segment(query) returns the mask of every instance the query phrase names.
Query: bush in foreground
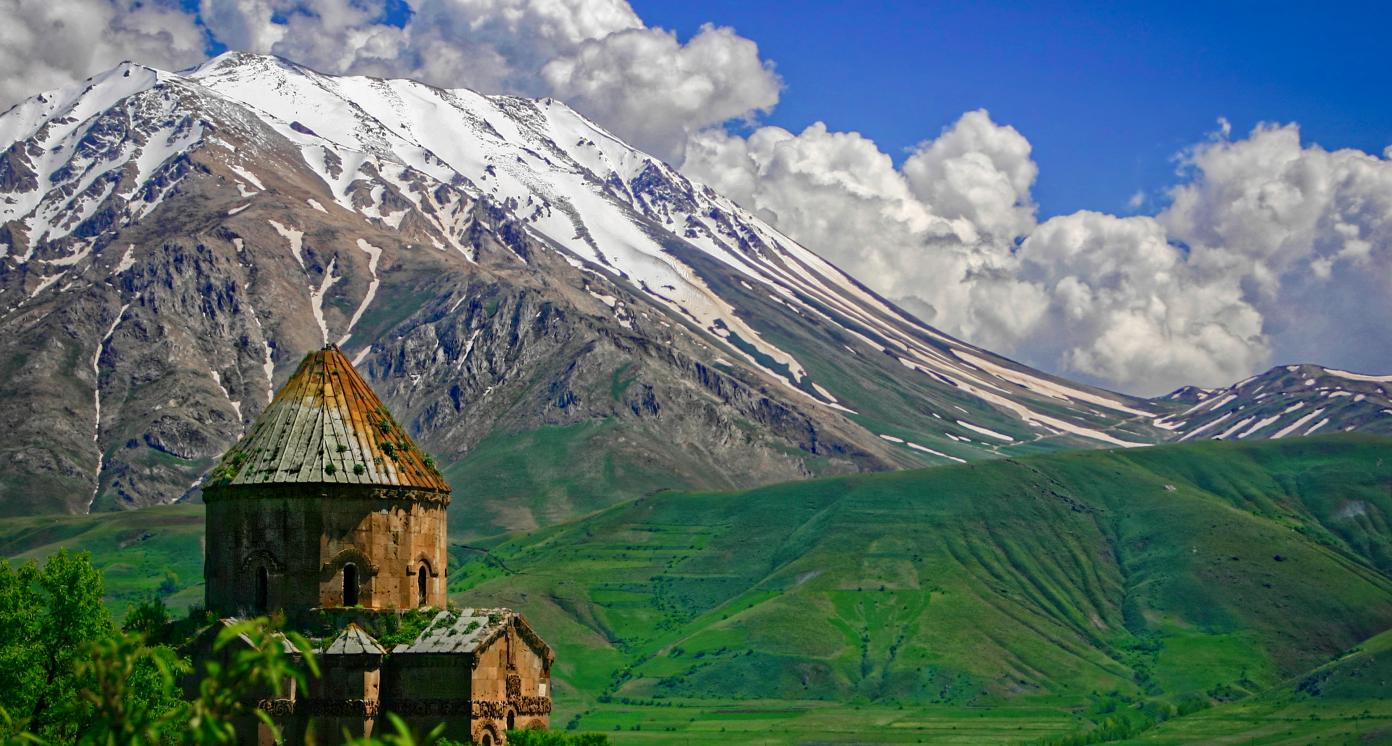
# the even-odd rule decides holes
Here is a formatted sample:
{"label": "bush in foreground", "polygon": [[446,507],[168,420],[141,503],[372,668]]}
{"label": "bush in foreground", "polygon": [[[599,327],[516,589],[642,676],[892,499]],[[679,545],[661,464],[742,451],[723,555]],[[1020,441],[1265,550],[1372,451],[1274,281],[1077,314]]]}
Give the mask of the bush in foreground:
{"label": "bush in foreground", "polygon": [[[0,559],[0,692],[7,694],[0,706],[0,743],[157,744],[224,744],[237,742],[233,723],[250,715],[276,732],[270,715],[251,704],[268,692],[277,697],[293,682],[300,688],[319,671],[309,641],[266,618],[244,620],[220,630],[213,642],[213,651],[235,650],[224,662],[209,660],[200,672],[197,691],[187,700],[179,684],[193,669],[173,646],[207,620],[174,624],[160,599],[154,598],[133,606],[119,629],[102,602],[104,583],[89,554],[59,550],[41,568],[32,561],[16,567]],[[390,729],[373,738],[350,741],[351,746],[449,746],[437,730],[418,737],[399,718],[388,714]],[[608,737],[527,730],[509,732],[509,742],[518,746],[606,746]],[[285,652],[283,637],[304,653],[302,665]]]}

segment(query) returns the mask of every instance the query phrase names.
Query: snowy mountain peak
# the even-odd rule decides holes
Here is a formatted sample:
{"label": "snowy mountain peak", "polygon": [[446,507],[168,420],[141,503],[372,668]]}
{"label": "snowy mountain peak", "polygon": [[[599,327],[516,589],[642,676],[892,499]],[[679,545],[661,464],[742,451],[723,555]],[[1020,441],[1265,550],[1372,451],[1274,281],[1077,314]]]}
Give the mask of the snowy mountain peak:
{"label": "snowy mountain peak", "polygon": [[[59,324],[76,348],[64,354],[92,362],[67,388],[95,390],[93,412],[76,411],[55,392],[54,410],[90,422],[68,428],[95,438],[96,464],[52,466],[68,476],[94,467],[98,491],[131,456],[111,444],[141,442],[184,465],[142,461],[165,481],[157,488],[120,484],[134,502],[169,493],[170,474],[190,475],[266,403],[282,364],[330,340],[377,373],[387,391],[403,380],[392,407],[418,415],[422,439],[444,453],[464,454],[491,431],[464,429],[439,413],[471,407],[535,427],[589,418],[680,417],[687,450],[751,454],[749,474],[797,476],[814,470],[799,458],[842,469],[945,463],[1048,448],[1144,445],[1185,433],[1171,412],[1218,395],[1200,391],[1152,403],[1052,377],[945,335],[900,310],[738,205],[622,141],[561,102],[435,88],[418,82],[322,74],[279,58],[230,52],[177,75],[126,63],[84,83],[31,98],[0,116],[0,330],[18,360]],[[238,363],[195,387],[213,400],[203,411],[159,398],[116,411],[100,402],[113,388],[154,386],[207,367],[214,354]],[[142,360],[140,371],[110,374],[124,335],[140,333],[142,354],[201,355],[200,361]],[[514,409],[537,391],[552,392],[526,413]],[[512,317],[498,316],[504,297],[515,305]],[[583,378],[591,388],[587,398],[571,389]],[[496,398],[516,386],[506,406]]]}
{"label": "snowy mountain peak", "polygon": [[[150,88],[156,79],[178,79],[206,98],[237,102],[299,148],[302,159],[320,176],[334,203],[345,209],[386,220],[385,206],[355,192],[362,177],[384,181],[383,190],[408,195],[407,181],[419,177],[443,183],[461,183],[508,210],[560,248],[595,266],[617,273],[653,298],[729,343],[727,351],[783,382],[792,391],[832,407],[839,404],[826,390],[804,385],[805,366],[792,354],[769,342],[672,250],[674,243],[696,248],[793,305],[812,311],[816,303],[830,303],[891,340],[906,357],[905,366],[940,367],[965,379],[978,376],[958,358],[929,351],[933,344],[945,344],[974,356],[988,355],[911,322],[827,263],[731,203],[694,184],[657,159],[638,152],[563,104],[508,96],[487,96],[465,89],[447,91],[412,81],[323,75],[279,58],[227,52],[183,76],[151,72],[149,78],[114,87],[110,82],[120,69],[99,77],[84,98],[107,108]],[[31,214],[29,240],[59,238],[73,226],[51,227],[52,221]],[[1123,401],[1089,394],[1101,406],[1126,411]],[[165,138],[163,146],[191,147],[197,137]],[[168,161],[176,150],[161,146],[149,161]],[[442,229],[440,243],[458,245],[457,237]],[[28,204],[18,203],[4,217],[18,216]],[[85,204],[96,206],[102,195],[94,194]]]}
{"label": "snowy mountain peak", "polygon": [[1281,365],[1225,388],[1203,391],[1200,397],[1177,396],[1183,389],[1161,399],[1181,402],[1187,406],[1158,420],[1156,425],[1175,433],[1181,441],[1197,438],[1229,439],[1278,438],[1353,430],[1392,433],[1392,375],[1371,375],[1333,369],[1312,364]]}

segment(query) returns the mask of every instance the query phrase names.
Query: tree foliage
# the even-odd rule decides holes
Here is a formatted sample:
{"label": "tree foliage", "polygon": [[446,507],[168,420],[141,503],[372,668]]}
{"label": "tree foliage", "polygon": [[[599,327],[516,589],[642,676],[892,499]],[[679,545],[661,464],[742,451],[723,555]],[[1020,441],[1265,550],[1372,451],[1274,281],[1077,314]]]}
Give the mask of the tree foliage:
{"label": "tree foliage", "polygon": [[[187,730],[194,743],[235,743],[238,738],[232,723],[249,714],[262,722],[274,735],[277,727],[269,714],[251,704],[260,698],[280,698],[291,686],[304,687],[310,674],[318,676],[318,667],[308,640],[292,632],[279,632],[276,625],[263,617],[232,624],[218,631],[212,647],[214,657],[205,662],[199,685],[198,695],[187,706]],[[290,649],[298,651],[305,667],[297,666]]]}
{"label": "tree foliage", "polygon": [[[277,619],[258,618],[209,627],[202,613],[189,620],[212,636],[208,657],[194,665],[172,646],[190,626],[173,621],[158,594],[133,606],[119,629],[103,604],[103,580],[88,554],[62,551],[51,556],[42,567],[32,562],[15,567],[0,559],[0,691],[8,695],[0,707],[0,743],[79,744],[84,746],[232,744],[239,741],[236,723],[259,722],[278,740],[276,723],[256,702],[285,696],[292,687],[302,691],[319,671],[309,640],[282,628]],[[390,730],[371,738],[347,741],[353,746],[451,746],[442,736],[443,725],[425,734],[413,733],[403,720],[389,713]],[[609,741],[604,735],[579,736],[530,730],[510,732],[511,742],[520,746],[602,746]],[[196,673],[197,689],[186,693],[180,684]]]}
{"label": "tree foliage", "polygon": [[422,736],[417,736],[409,727],[403,719],[392,713],[388,713],[386,717],[392,726],[392,732],[364,738],[351,738],[346,741],[346,746],[453,746],[453,743],[441,737],[445,726],[441,724]]}
{"label": "tree foliage", "polygon": [[82,685],[78,663],[91,644],[108,637],[114,630],[110,615],[102,603],[103,580],[86,553],[76,554],[61,550],[49,558],[42,569],[32,562],[13,569],[7,561],[0,560],[0,690],[8,694],[4,706],[10,728],[48,739],[71,742],[78,739],[80,723],[72,716],[73,703],[80,700]]}
{"label": "tree foliage", "polygon": [[160,743],[165,735],[182,727],[184,704],[178,695],[177,677],[187,672],[187,664],[178,658],[172,649],[162,646],[147,647],[139,635],[114,634],[90,643],[87,656],[78,664],[77,677],[82,684],[81,697],[69,714],[79,725],[78,743],[100,745]]}
{"label": "tree foliage", "polygon": [[275,731],[270,716],[253,705],[260,698],[281,696],[292,683],[303,686],[318,670],[308,642],[265,618],[247,620],[216,630],[211,656],[200,667],[197,691],[186,701],[179,681],[193,670],[189,662],[163,642],[171,620],[162,602],[155,598],[133,607],[122,629],[117,629],[102,601],[103,581],[87,553],[57,552],[41,567],[32,562],[16,567],[0,559],[0,689],[9,695],[0,710],[0,742],[104,744],[232,744],[238,739],[232,723],[251,715]]}

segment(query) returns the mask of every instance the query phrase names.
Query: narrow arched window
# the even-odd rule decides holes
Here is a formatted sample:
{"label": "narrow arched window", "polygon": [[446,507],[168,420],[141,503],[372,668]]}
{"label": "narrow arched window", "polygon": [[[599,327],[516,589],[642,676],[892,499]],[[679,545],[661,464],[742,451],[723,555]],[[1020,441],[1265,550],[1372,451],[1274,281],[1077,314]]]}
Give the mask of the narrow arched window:
{"label": "narrow arched window", "polygon": [[515,715],[514,711],[510,710],[507,712],[506,719],[507,729],[510,731],[516,729],[515,720]]}
{"label": "narrow arched window", "polygon": [[427,606],[428,577],[428,568],[423,562],[418,569],[417,578],[418,600],[418,606]]}
{"label": "narrow arched window", "polygon": [[269,609],[269,576],[268,569],[264,566],[260,566],[257,570],[255,588],[255,609],[257,613],[266,613]]}
{"label": "narrow arched window", "polygon": [[357,569],[353,563],[346,563],[343,568],[343,606],[355,606],[359,603],[358,596],[359,587]]}

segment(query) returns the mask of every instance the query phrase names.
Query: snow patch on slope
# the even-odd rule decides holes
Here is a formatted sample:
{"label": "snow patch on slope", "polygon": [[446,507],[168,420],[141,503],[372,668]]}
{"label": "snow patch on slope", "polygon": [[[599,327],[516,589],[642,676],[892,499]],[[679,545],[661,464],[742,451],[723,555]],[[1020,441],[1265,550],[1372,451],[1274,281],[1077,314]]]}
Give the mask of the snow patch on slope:
{"label": "snow patch on slope", "polygon": [[95,412],[93,430],[93,442],[96,448],[97,460],[94,475],[96,482],[85,512],[90,513],[100,489],[101,474],[104,467],[104,453],[100,444],[101,420],[101,392],[100,361],[110,340],[123,319],[130,303],[122,305],[113,321],[100,340],[91,362],[91,367],[94,377],[93,399]]}
{"label": "snow patch on slope", "polygon": [[329,341],[328,327],[323,312],[323,300],[329,289],[341,279],[334,274],[337,257],[333,257],[324,271],[320,285],[316,288],[310,287],[310,301],[312,313],[321,331],[323,342],[326,346]]}
{"label": "snow patch on slope", "polygon": [[372,277],[366,294],[352,316],[343,335],[336,343],[340,346],[345,345],[351,336],[352,330],[373,300],[380,284],[377,272],[378,263],[381,257],[382,250],[362,239],[357,239],[356,243],[358,248],[369,255],[369,271]]}

